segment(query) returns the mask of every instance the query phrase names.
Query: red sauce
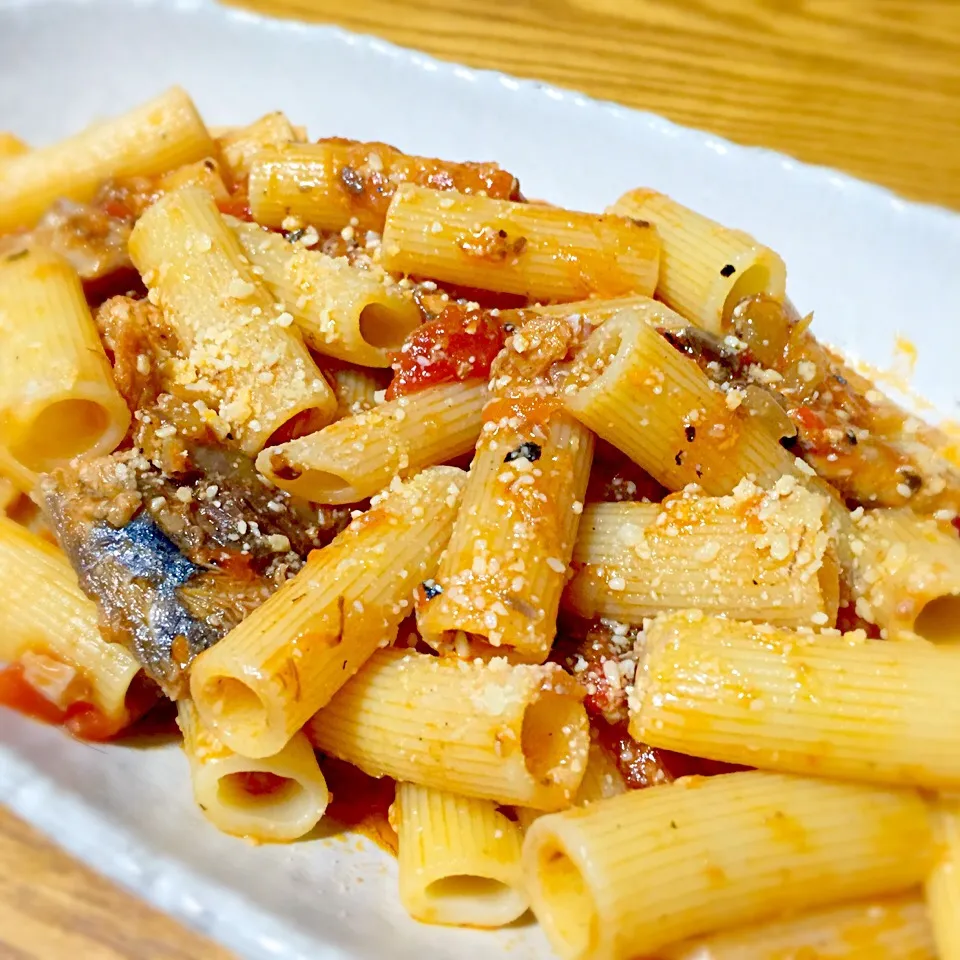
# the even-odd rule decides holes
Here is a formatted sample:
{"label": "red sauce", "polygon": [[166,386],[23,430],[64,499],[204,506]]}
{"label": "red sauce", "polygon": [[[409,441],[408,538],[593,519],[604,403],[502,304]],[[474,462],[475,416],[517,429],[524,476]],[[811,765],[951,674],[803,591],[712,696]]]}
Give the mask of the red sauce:
{"label": "red sauce", "polygon": [[649,746],[633,739],[629,734],[625,723],[611,724],[595,719],[593,723],[600,742],[614,757],[628,789],[639,789],[671,782],[681,777],[694,775],[709,776],[750,769],[746,767],[708,760]]}
{"label": "red sauce", "polygon": [[216,200],[218,209],[221,214],[228,215],[249,222],[253,221],[252,213],[250,209],[249,198],[246,193],[236,193],[225,199]]}
{"label": "red sauce", "polygon": [[257,797],[267,796],[283,790],[286,785],[290,783],[289,779],[267,771],[247,771],[240,773],[233,774],[238,787],[250,795]]}
{"label": "red sauce", "polygon": [[498,321],[482,312],[469,312],[459,304],[452,304],[444,309],[438,319],[423,324],[410,335],[393,361],[394,376],[386,393],[386,399],[390,400],[409,395],[434,385],[488,378],[492,362],[502,347],[506,334]]}
{"label": "red sauce", "polygon": [[114,737],[134,719],[147,711],[156,701],[156,689],[152,684],[140,683],[135,680],[128,693],[125,716],[118,720],[106,717],[95,705],[82,701],[75,702],[64,710],[49,701],[25,679],[23,666],[17,662],[0,669],[0,705],[42,722],[63,727],[76,738],[89,741],[102,741]]}
{"label": "red sauce", "polygon": [[487,403],[483,412],[483,421],[497,423],[502,420],[517,418],[527,425],[544,425],[558,412],[563,409],[561,402],[553,397],[545,396],[521,396],[523,397],[496,398]]}
{"label": "red sauce", "polygon": [[361,834],[396,856],[398,848],[398,838],[388,820],[388,811],[395,797],[395,781],[386,777],[378,779],[369,776],[350,764],[331,757],[323,757],[321,761],[321,768],[332,796],[326,813],[348,829]]}

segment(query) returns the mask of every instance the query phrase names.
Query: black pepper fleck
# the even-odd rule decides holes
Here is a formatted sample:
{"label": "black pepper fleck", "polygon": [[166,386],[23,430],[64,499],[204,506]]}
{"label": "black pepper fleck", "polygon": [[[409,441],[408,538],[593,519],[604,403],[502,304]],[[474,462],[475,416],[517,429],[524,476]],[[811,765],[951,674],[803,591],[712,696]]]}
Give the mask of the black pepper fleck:
{"label": "black pepper fleck", "polygon": [[534,462],[540,459],[542,453],[541,448],[538,444],[531,442],[524,442],[505,456],[504,463],[508,463],[521,458]]}
{"label": "black pepper fleck", "polygon": [[721,268],[720,272],[721,276],[726,277],[730,277],[735,273],[736,269],[734,265],[731,264],[727,264]]}
{"label": "black pepper fleck", "polygon": [[442,586],[432,579],[429,579],[422,582],[421,586],[424,592],[425,599],[430,600],[444,592]]}
{"label": "black pepper fleck", "polygon": [[691,425],[685,425],[685,435],[687,442],[694,442],[696,435],[696,428]]}
{"label": "black pepper fleck", "polygon": [[678,451],[675,456],[675,462],[677,466],[682,466],[683,451]]}
{"label": "black pepper fleck", "polygon": [[346,189],[353,194],[361,194],[364,190],[364,185],[362,176],[353,167],[345,166],[340,170],[340,179]]}
{"label": "black pepper fleck", "polygon": [[283,237],[291,243],[297,243],[306,233],[306,228],[300,228],[288,232],[284,232]]}
{"label": "black pepper fleck", "polygon": [[845,435],[847,440],[852,446],[856,446],[858,443],[858,439],[855,432],[851,429],[848,429]]}

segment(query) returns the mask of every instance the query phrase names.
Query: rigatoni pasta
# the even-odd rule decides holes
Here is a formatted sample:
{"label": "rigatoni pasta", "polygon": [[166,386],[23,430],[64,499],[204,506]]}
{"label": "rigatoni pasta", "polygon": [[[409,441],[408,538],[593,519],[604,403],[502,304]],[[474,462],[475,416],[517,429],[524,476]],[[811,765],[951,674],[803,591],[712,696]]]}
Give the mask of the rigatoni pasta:
{"label": "rigatoni pasta", "polygon": [[761,419],[746,410],[739,390],[721,391],[699,368],[695,361],[676,350],[657,330],[659,319],[670,311],[653,300],[605,321],[585,342],[571,364],[559,393],[566,408],[598,435],[619,448],[667,488],[678,491],[688,484],[697,484],[710,494],[728,494],[745,476],[766,487],[783,476],[797,473],[794,461]]}
{"label": "rigatoni pasta", "polygon": [[591,296],[608,297],[654,293],[659,266],[660,240],[651,226],[622,217],[582,214],[542,205],[512,202],[403,184],[396,192],[387,213],[380,258],[387,270],[429,277],[469,287],[523,295],[531,300],[577,300]]}
{"label": "rigatoni pasta", "polygon": [[[812,775],[950,790],[960,789],[960,756],[953,747],[960,736],[960,703],[949,693],[960,684],[960,651],[919,643],[895,643],[867,639],[862,633],[818,635],[732,621],[689,611],[658,619],[645,633],[643,662],[638,668],[631,705],[631,734],[640,741],[714,759]],[[932,702],[938,705],[934,712],[924,707]]]}
{"label": "rigatoni pasta", "polygon": [[246,756],[261,757],[278,752],[317,710],[326,704],[378,647],[390,644],[405,613],[412,607],[414,588],[434,573],[440,555],[447,542],[465,478],[459,469],[439,466],[389,490],[325,549],[312,553],[305,568],[193,665],[190,690],[201,716],[227,745]]}
{"label": "rigatoni pasta", "polygon": [[834,625],[839,601],[839,571],[827,500],[798,486],[789,476],[768,492],[741,482],[732,495],[720,498],[675,496],[658,505],[633,502],[592,504],[585,509],[573,558],[574,575],[564,594],[564,607],[584,618],[607,617],[636,625],[660,613],[692,608],[733,618],[794,626],[824,627]]}
{"label": "rigatoni pasta", "polygon": [[938,956],[924,902],[914,893],[867,901],[805,913],[801,916],[709,936],[660,951],[658,960],[797,960],[905,960],[935,960]]}
{"label": "rigatoni pasta", "polygon": [[487,398],[486,384],[474,381],[460,384],[439,385],[377,405],[373,409],[342,418],[322,430],[263,451],[257,459],[258,469],[279,487],[320,503],[335,504],[356,502],[377,493],[396,476],[407,477],[426,467],[451,460],[472,450],[482,426],[482,411]]}
{"label": "rigatoni pasta", "polygon": [[0,358],[0,444],[11,461],[14,479],[48,471],[79,455],[92,457],[110,453],[124,439],[131,415],[113,380],[111,367],[102,347],[76,272],[65,260],[39,249],[12,256],[0,262],[0,337],[4,338]]}
{"label": "rigatoni pasta", "polygon": [[176,703],[195,800],[218,830],[258,842],[302,841],[303,856],[326,856],[311,837],[343,827],[368,834],[398,854],[399,903],[418,921],[489,928],[513,924],[531,904],[559,955],[579,960],[840,957],[955,960],[957,940],[960,765],[960,475],[943,457],[944,435],[898,407],[816,338],[786,297],[784,261],[769,247],[646,188],[625,193],[605,214],[528,201],[513,174],[495,165],[418,156],[381,143],[308,136],[279,111],[244,126],[208,128],[180,89],[47,149],[0,134],[0,616],[0,703],[95,740],[114,736],[164,695]]}
{"label": "rigatoni pasta", "polygon": [[292,144],[262,151],[250,165],[250,208],[257,222],[278,228],[291,219],[299,226],[308,225],[325,230],[382,231],[387,208],[398,185],[407,182],[446,191],[452,189],[469,194],[476,193],[495,198],[512,199],[518,189],[515,178],[495,164],[477,163],[459,163],[405,154],[383,143],[366,143],[332,138],[312,144]]}
{"label": "rigatoni pasta", "polygon": [[90,199],[102,183],[110,178],[151,176],[214,154],[214,145],[189,96],[180,87],[173,87],[156,98],[119,117],[105,121],[59,143],[4,160],[3,176],[0,182],[0,232],[31,226],[54,201],[63,198],[82,202]]}
{"label": "rigatoni pasta", "polygon": [[589,739],[587,719],[575,685],[556,665],[510,665],[501,657],[487,663],[436,657],[395,649],[379,651],[308,724],[308,734],[318,749],[348,761],[373,776],[389,776],[451,792],[546,810],[559,810],[570,803],[584,775]]}
{"label": "rigatoni pasta", "polygon": [[542,662],[549,653],[556,631],[556,617],[578,526],[593,454],[593,435],[563,411],[530,397],[526,416],[513,414],[513,404],[494,398],[486,409],[484,426],[450,542],[432,588],[418,606],[418,626],[426,641],[439,648],[460,642],[502,648],[523,661]]}
{"label": "rigatoni pasta", "polygon": [[178,701],[178,724],[183,736],[183,749],[189,763],[195,800],[206,817],[222,832],[262,842],[282,842],[295,840],[307,833],[319,822],[328,804],[329,794],[315,755],[304,734],[299,731],[277,754],[257,759],[242,756],[225,747],[213,731],[202,722],[191,699]]}
{"label": "rigatoni pasta", "polygon": [[661,267],[656,290],[657,296],[675,311],[702,327],[714,332],[721,332],[738,302],[756,294],[764,294],[780,300],[785,297],[786,269],[781,257],[742,231],[727,229],[654,190],[638,189],[626,193],[609,209],[613,214],[651,222],[656,228],[662,243]]}
{"label": "rigatoni pasta", "polygon": [[925,881],[926,904],[933,930],[938,956],[944,960],[951,960],[960,955],[960,804],[955,795],[940,798],[933,802],[931,812],[935,840],[938,845],[938,856],[935,864]]}
{"label": "rigatoni pasta", "polygon": [[236,237],[225,224],[208,193],[196,188],[182,188],[162,198],[140,219],[130,239],[130,254],[181,343],[181,356],[173,360],[166,374],[172,390],[195,400],[202,400],[216,416],[216,429],[246,452],[255,455],[279,430],[299,416],[309,414],[315,427],[330,421],[336,410],[336,399],[293,326],[293,318],[271,297],[249,266]]}
{"label": "rigatoni pasta", "polygon": [[100,711],[115,731],[127,721],[127,694],[141,667],[125,647],[105,640],[99,630],[96,606],[81,592],[68,560],[51,544],[5,516],[0,516],[0,579],[5,584],[3,602],[0,606],[0,661],[15,662],[31,655],[34,668],[43,668],[47,682],[41,692],[63,710],[77,703],[87,703]]}
{"label": "rigatoni pasta", "polygon": [[499,811],[493,801],[467,797],[410,783],[402,783],[398,785],[393,815],[399,839],[399,887],[401,901],[411,916],[424,922],[489,928],[507,925],[527,911],[528,901],[522,885],[520,859],[522,837],[518,826]]}
{"label": "rigatoni pasta", "polygon": [[313,350],[345,361],[373,367],[389,367],[392,353],[400,350],[407,336],[422,322],[420,312],[410,296],[398,286],[392,277],[379,269],[362,270],[351,266],[342,258],[336,258],[285,240],[278,234],[231,219],[230,223],[256,273],[292,315],[306,342]]}
{"label": "rigatoni pasta", "polygon": [[730,774],[707,779],[685,778],[667,786],[627,794],[586,807],[539,818],[525,835],[522,864],[533,910],[558,954],[569,960],[629,958],[650,953],[678,940],[840,901],[908,890],[923,878],[933,859],[934,847],[923,801],[911,791],[886,791],[756,771]]}

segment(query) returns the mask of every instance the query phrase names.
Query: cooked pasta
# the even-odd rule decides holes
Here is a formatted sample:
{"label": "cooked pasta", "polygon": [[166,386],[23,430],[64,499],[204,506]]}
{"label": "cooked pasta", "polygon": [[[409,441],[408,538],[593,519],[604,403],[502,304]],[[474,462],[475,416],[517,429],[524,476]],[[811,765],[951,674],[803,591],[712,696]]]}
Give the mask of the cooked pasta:
{"label": "cooked pasta", "polygon": [[255,272],[292,315],[306,342],[314,351],[350,362],[373,367],[389,367],[392,352],[401,348],[408,334],[421,323],[421,315],[415,303],[383,270],[353,268],[342,258],[335,258],[283,239],[279,234],[231,219],[231,224]]}
{"label": "cooked pasta", "polygon": [[938,955],[943,960],[953,960],[960,955],[960,803],[955,796],[942,798],[934,802],[931,812],[935,839],[938,844],[938,856],[936,864],[926,879],[925,887],[927,908],[932,924]]}
{"label": "cooked pasta", "polygon": [[455,643],[461,634],[467,643],[507,648],[523,661],[542,662],[549,654],[556,631],[556,617],[577,530],[593,454],[593,436],[574,419],[555,407],[544,415],[514,418],[511,412],[495,413],[503,406],[496,398],[487,406],[485,428],[479,442],[451,540],[437,574],[435,595],[419,604],[417,624],[426,641],[439,648]]}
{"label": "cooked pasta", "polygon": [[106,641],[99,632],[96,606],[79,589],[76,577],[66,557],[50,543],[5,516],[0,516],[0,580],[4,585],[4,596],[0,608],[0,661],[14,662],[29,657],[40,692],[51,702],[64,709],[84,701],[99,710],[116,731],[127,718],[127,694],[140,668],[134,656],[122,645]]}
{"label": "cooked pasta", "polygon": [[391,643],[402,618],[412,606],[414,588],[435,573],[438,559],[447,542],[465,478],[461,470],[440,466],[388,490],[327,547],[310,555],[306,567],[214,647],[199,656],[191,672],[191,692],[200,714],[227,746],[247,756],[262,757],[278,752],[317,710],[323,706],[379,647]]}
{"label": "cooked pasta", "polygon": [[312,144],[292,144],[262,151],[251,164],[250,179],[251,210],[256,221],[271,227],[279,227],[291,219],[299,226],[308,225],[325,230],[382,231],[387,208],[398,184],[407,182],[442,190],[455,190],[508,199],[516,193],[516,178],[492,164],[460,163],[408,155],[384,144],[331,139]]}
{"label": "cooked pasta", "polygon": [[313,838],[347,829],[368,833],[398,855],[399,905],[418,922],[491,928],[514,925],[530,907],[559,955],[570,960],[840,960],[960,960],[960,472],[948,463],[945,433],[898,406],[818,339],[787,298],[785,263],[774,250],[651,189],[632,189],[606,209],[579,212],[526,198],[515,175],[493,163],[413,155],[386,144],[326,137],[314,142],[281,111],[229,127],[207,127],[184,91],[174,87],[151,102],[46,148],[0,133],[0,705],[96,740],[115,736],[164,697],[175,702],[195,801],[215,828],[257,842],[301,841],[303,856],[327,856]]}
{"label": "cooked pasta", "polygon": [[163,94],[120,117],[102,122],[75,136],[50,146],[26,152],[5,160],[0,188],[0,232],[31,226],[54,202],[62,198],[83,202],[89,200],[104,181],[114,178],[156,175],[185,164],[214,154],[214,145],[190,98],[181,88],[174,87]]}
{"label": "cooked pasta", "polygon": [[257,759],[241,756],[223,745],[214,732],[203,724],[191,700],[185,699],[178,702],[178,724],[183,736],[183,748],[189,763],[195,800],[207,819],[223,832],[262,842],[294,841],[307,833],[319,822],[328,804],[328,790],[311,746],[303,733],[299,731],[277,754]]}
{"label": "cooked pasta", "polygon": [[848,546],[853,558],[851,585],[857,611],[863,618],[879,625],[890,639],[916,635],[938,644],[960,643],[960,540],[951,524],[919,516],[907,509],[878,509],[860,513],[848,534]]}
{"label": "cooked pasta", "polygon": [[811,912],[798,917],[714,935],[660,951],[657,960],[938,960],[930,923],[923,902],[915,895],[906,894],[897,897],[873,900]]}
{"label": "cooked pasta", "polygon": [[225,224],[208,193],[196,188],[181,188],[158,201],[139,220],[130,239],[130,254],[186,354],[170,362],[167,376],[172,390],[208,405],[216,429],[250,455],[259,452],[280,429],[300,415],[311,413],[321,425],[333,419],[337,401],[292,324],[294,319],[273,298],[250,268],[236,237]]}
{"label": "cooked pasta", "polygon": [[467,797],[410,783],[400,783],[397,788],[397,796],[393,814],[399,839],[399,884],[401,901],[411,916],[424,922],[482,927],[497,927],[510,923],[527,911],[528,901],[522,885],[520,864],[521,838],[520,828],[499,811],[494,801]]}
{"label": "cooked pasta", "polygon": [[378,492],[396,476],[407,477],[428,466],[449,461],[472,450],[482,427],[482,410],[487,397],[486,384],[475,381],[461,384],[440,385],[377,405],[371,410],[344,417],[320,431],[263,451],[256,462],[260,471],[277,486],[320,503],[335,504],[357,502]]}
{"label": "cooked pasta", "polygon": [[732,495],[719,498],[673,496],[661,504],[627,503],[595,504],[585,508],[573,557],[575,575],[568,586],[563,604],[574,613],[589,618],[601,616],[636,625],[660,613],[692,608],[743,620],[763,621],[788,626],[833,626],[839,602],[839,572],[826,499],[807,491],[788,476],[768,492],[741,483]]}
{"label": "cooked pasta", "polygon": [[656,290],[657,296],[678,313],[710,331],[719,332],[729,318],[735,306],[745,298],[760,293],[782,300],[785,296],[786,268],[780,256],[744,232],[725,228],[685,207],[665,195],[652,190],[638,189],[625,194],[610,209],[611,213],[651,222],[656,227],[662,242],[661,266]]}
{"label": "cooked pasta", "polygon": [[532,300],[576,300],[591,296],[608,297],[654,293],[658,273],[660,249],[658,234],[648,225],[624,217],[583,214],[546,206],[444,192],[407,184],[398,187],[387,213],[380,260],[388,270],[431,277],[469,287],[523,295]]}
{"label": "cooked pasta", "polygon": [[911,791],[887,791],[756,771],[709,778],[684,778],[671,785],[626,794],[585,807],[539,818],[526,833],[523,850],[523,870],[533,910],[557,952],[566,959],[629,958],[648,954],[679,940],[836,902],[908,890],[922,879],[933,860],[934,846],[923,801]]}
{"label": "cooked pasta", "polygon": [[729,494],[744,476],[766,486],[796,472],[795,459],[782,448],[761,417],[746,410],[740,390],[720,391],[694,361],[674,348],[658,330],[659,317],[674,321],[666,307],[651,300],[604,322],[585,342],[570,367],[559,393],[567,409],[599,436],[616,446],[665,486],[674,491],[695,483],[712,495]]}
{"label": "cooked pasta", "polygon": [[510,665],[501,657],[487,663],[436,657],[398,650],[382,650],[377,653],[308,724],[308,734],[319,749],[352,763],[373,776],[389,776],[442,790],[547,810],[561,809],[570,803],[584,775],[589,739],[586,716],[574,683],[555,665]]}
{"label": "cooked pasta", "polygon": [[[950,693],[960,682],[960,650],[940,649],[924,643],[893,643],[866,639],[863,633],[820,635],[799,633],[764,625],[742,624],[689,611],[656,620],[645,634],[643,663],[638,669],[631,708],[631,732],[638,740],[703,757],[813,775],[951,790],[960,789],[960,755],[954,748],[960,733],[960,705]],[[923,707],[932,702],[938,705],[934,712]]]}
{"label": "cooked pasta", "polygon": [[114,382],[110,365],[99,340],[77,273],[65,260],[37,249],[0,261],[0,335],[4,342],[0,354],[0,444],[13,462],[13,479],[54,469],[78,455],[95,456],[112,452],[124,438],[131,415]]}

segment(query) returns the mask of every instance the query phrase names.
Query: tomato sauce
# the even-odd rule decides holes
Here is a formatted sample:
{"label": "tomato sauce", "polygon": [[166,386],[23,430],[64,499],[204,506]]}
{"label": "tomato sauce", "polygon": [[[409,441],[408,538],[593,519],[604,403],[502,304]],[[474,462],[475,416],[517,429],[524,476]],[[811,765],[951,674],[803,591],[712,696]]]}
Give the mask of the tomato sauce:
{"label": "tomato sauce", "polygon": [[113,738],[134,719],[145,713],[156,701],[156,688],[151,685],[134,681],[127,696],[126,715],[118,720],[106,717],[95,705],[82,701],[78,701],[63,709],[52,703],[32,686],[25,678],[23,664],[14,663],[0,669],[0,705],[16,711],[38,721],[63,727],[77,739],[89,741],[102,741]]}
{"label": "tomato sauce", "polygon": [[326,813],[347,829],[361,834],[395,856],[398,849],[398,838],[388,819],[388,811],[395,798],[395,781],[387,777],[377,779],[369,776],[350,764],[332,757],[323,757],[321,761],[321,768],[332,796]]}
{"label": "tomato sauce", "polygon": [[459,304],[452,304],[444,309],[437,319],[423,324],[410,335],[392,363],[394,376],[386,392],[386,399],[391,400],[410,395],[431,386],[488,378],[492,362],[503,346],[506,335],[502,326],[496,319],[483,312],[469,311]]}
{"label": "tomato sauce", "polygon": [[267,771],[247,771],[231,775],[235,780],[236,785],[246,793],[254,797],[263,797],[280,792],[290,783],[289,779]]}

